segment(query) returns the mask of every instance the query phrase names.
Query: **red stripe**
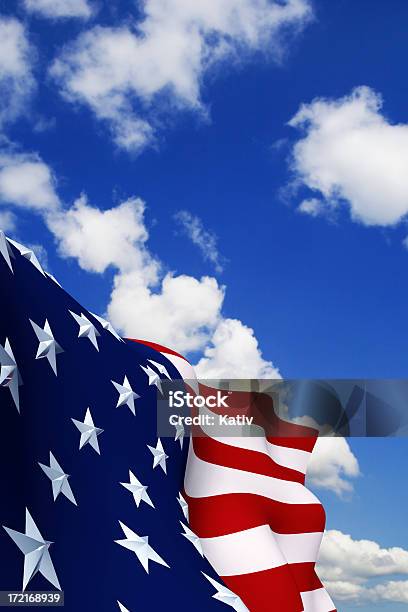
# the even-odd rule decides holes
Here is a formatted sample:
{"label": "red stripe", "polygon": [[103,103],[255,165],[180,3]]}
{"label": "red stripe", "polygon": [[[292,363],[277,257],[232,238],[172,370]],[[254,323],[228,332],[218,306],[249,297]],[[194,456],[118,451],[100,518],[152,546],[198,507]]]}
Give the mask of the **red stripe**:
{"label": "red stripe", "polygon": [[244,575],[222,577],[227,586],[240,597],[251,611],[261,612],[265,611],[288,612],[303,611],[303,605],[299,593],[316,590],[322,588],[322,584],[315,571],[313,562],[286,565],[271,569]]}
{"label": "red stripe", "polygon": [[289,565],[291,572],[300,592],[310,591],[322,588],[322,584],[315,571],[315,562],[306,562],[304,563],[293,563]]}
{"label": "red stripe", "polygon": [[303,612],[303,606],[298,587],[295,581],[288,565],[284,565],[276,568],[244,575],[222,577],[223,580],[227,587],[240,597],[251,612]]}
{"label": "red stripe", "polygon": [[185,357],[182,355],[178,353],[173,350],[156,343],[145,340],[129,338],[126,338],[127,340],[145,345],[159,352],[174,355],[181,358],[186,361],[187,361]]}
{"label": "red stripe", "polygon": [[[304,474],[293,469],[277,464],[270,456],[253,450],[230,446],[209,437],[197,426],[194,430],[193,445],[194,451],[197,457],[206,462],[222,466],[263,475],[275,478],[304,484],[305,478]],[[199,437],[197,433],[198,428],[200,432]]]}
{"label": "red stripe", "polygon": [[321,504],[288,504],[268,499],[258,495],[243,493],[235,493],[199,498],[189,497],[184,490],[183,495],[188,503],[189,513],[189,520],[191,528],[199,537],[207,538],[220,536],[268,524],[275,533],[286,534],[309,533],[324,532],[326,519],[324,509]]}

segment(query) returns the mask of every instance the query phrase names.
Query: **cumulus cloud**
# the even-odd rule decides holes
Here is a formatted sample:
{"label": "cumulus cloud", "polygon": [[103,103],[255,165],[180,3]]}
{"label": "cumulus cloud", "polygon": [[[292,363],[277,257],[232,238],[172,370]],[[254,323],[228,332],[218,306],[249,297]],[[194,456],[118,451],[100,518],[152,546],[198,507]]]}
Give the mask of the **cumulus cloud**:
{"label": "cumulus cloud", "polygon": [[59,205],[59,199],[55,190],[55,179],[53,174],[49,167],[36,155],[21,154],[15,153],[0,153],[0,200],[4,202],[18,206],[40,210],[56,209]]}
{"label": "cumulus cloud", "polygon": [[32,65],[33,51],[31,47],[23,24],[14,18],[0,17],[0,128],[6,123],[15,119],[26,109],[27,102],[36,86],[32,74]]}
{"label": "cumulus cloud", "polygon": [[74,18],[72,17],[87,19],[92,15],[93,10],[91,4],[85,0],[24,0],[24,6],[28,12],[34,13],[46,18],[56,19],[63,18]]}
{"label": "cumulus cloud", "polygon": [[4,232],[12,233],[15,229],[17,220],[15,214],[11,211],[5,210],[0,212],[0,229]]}
{"label": "cumulus cloud", "polygon": [[213,232],[206,230],[200,218],[185,210],[180,210],[175,216],[176,221],[180,224],[188,238],[198,247],[205,261],[210,261],[214,266],[216,271],[219,273],[223,272],[224,259],[218,250],[217,239],[216,235]]}
{"label": "cumulus cloud", "polygon": [[83,269],[93,272],[101,273],[111,266],[115,271],[112,293],[107,309],[110,319],[125,335],[160,342],[183,352],[198,350],[204,346],[219,319],[224,292],[215,279],[208,277],[199,278],[163,272],[161,263],[151,255],[146,246],[148,234],[144,221],[145,204],[139,198],[132,198],[109,210],[102,210],[89,205],[84,195],[69,210],[47,215],[48,225],[59,241],[60,253],[64,256],[76,258]]}
{"label": "cumulus cloud", "polygon": [[324,489],[330,490],[340,496],[353,491],[353,485],[350,479],[358,477],[360,473],[359,464],[348,443],[344,438],[338,437],[320,437],[318,439],[308,467],[307,479],[308,485]]}
{"label": "cumulus cloud", "polygon": [[357,604],[370,604],[374,605],[386,602],[393,603],[408,603],[408,580],[391,580],[380,584],[365,586],[348,581],[329,581],[325,580],[325,586],[335,600]]}
{"label": "cumulus cloud", "polygon": [[[398,575],[408,575],[408,551],[399,547],[383,548],[375,541],[367,540],[355,540],[349,535],[337,530],[329,530],[324,535],[319,557],[318,572],[332,596],[339,601],[348,601],[356,603],[363,603],[372,602],[373,604],[385,601],[392,602],[408,603],[408,580],[390,580],[378,583],[379,578]],[[374,579],[378,579],[375,583],[370,583]]]}
{"label": "cumulus cloud", "polygon": [[349,535],[336,530],[326,531],[320,554],[320,573],[326,580],[357,580],[361,582],[369,578],[397,574],[408,574],[408,551],[398,547],[383,549],[375,541],[367,540],[355,540]]}
{"label": "cumulus cloud", "polygon": [[267,51],[276,57],[288,30],[300,29],[312,15],[308,0],[284,0],[280,2],[264,0],[147,0],[142,5],[143,13],[139,21],[116,27],[95,27],[85,32],[64,49],[51,68],[51,73],[58,82],[62,93],[68,101],[87,105],[97,118],[106,122],[117,145],[129,151],[136,151],[155,141],[158,112],[184,108],[203,112],[201,93],[203,77],[209,69],[227,58],[236,63],[249,54],[258,51]]}
{"label": "cumulus cloud", "polygon": [[293,147],[292,166],[296,183],[305,185],[317,195],[300,205],[301,211],[315,216],[325,209],[330,209],[346,202],[349,207],[352,219],[367,225],[391,226],[399,222],[408,213],[408,175],[406,171],[408,163],[408,125],[391,123],[382,112],[383,101],[380,95],[369,87],[357,87],[351,94],[339,99],[317,99],[308,104],[303,104],[288,124],[302,131],[302,136]]}
{"label": "cumulus cloud", "polygon": [[127,200],[114,208],[106,210],[101,210],[88,204],[87,198],[83,195],[67,210],[60,209],[54,214],[48,214],[48,224],[54,234],[58,238],[60,251],[63,256],[76,258],[80,266],[85,270],[102,274],[110,265],[124,272],[136,269],[153,283],[157,280],[158,265],[149,256],[144,247],[148,234],[143,221],[145,207],[143,201],[137,198]]}
{"label": "cumulus cloud", "polygon": [[159,342],[174,348],[182,353],[201,350],[207,343],[216,324],[220,317],[220,310],[224,296],[224,291],[214,278],[205,276],[199,279],[183,274],[175,276],[169,273],[165,275],[157,289],[141,285],[137,272],[116,276],[108,311],[111,320],[129,336],[142,338]]}
{"label": "cumulus cloud", "polygon": [[204,349],[204,356],[200,359],[195,367],[198,377],[213,379],[218,378],[257,378],[274,379],[282,377],[272,362],[264,359],[261,352],[253,329],[244,325],[240,320],[226,318],[221,320],[217,326],[211,339],[211,343]]}

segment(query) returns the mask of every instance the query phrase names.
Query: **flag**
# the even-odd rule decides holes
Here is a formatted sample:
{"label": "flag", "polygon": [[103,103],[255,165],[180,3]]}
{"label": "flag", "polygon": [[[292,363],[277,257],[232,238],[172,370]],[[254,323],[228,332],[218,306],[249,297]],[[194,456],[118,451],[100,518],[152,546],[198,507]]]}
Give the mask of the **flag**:
{"label": "flag", "polygon": [[149,342],[122,338],[105,318],[84,308],[45,271],[32,251],[0,233],[0,268],[1,290],[0,323],[0,470],[1,494],[0,515],[0,592],[50,594],[69,611],[228,610],[329,612],[335,608],[313,571],[324,526],[324,513],[319,501],[304,487],[304,472],[315,438],[249,438],[218,440],[202,436],[188,440],[177,426],[172,437],[157,437],[156,407],[166,381],[194,378],[194,373],[188,361],[174,351]]}

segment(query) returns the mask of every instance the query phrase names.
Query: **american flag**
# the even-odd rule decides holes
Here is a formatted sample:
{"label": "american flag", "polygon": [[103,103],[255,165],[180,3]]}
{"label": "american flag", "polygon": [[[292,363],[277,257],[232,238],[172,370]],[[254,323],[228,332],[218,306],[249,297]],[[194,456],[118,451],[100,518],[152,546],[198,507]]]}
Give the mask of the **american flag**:
{"label": "american flag", "polygon": [[288,430],[288,436],[216,439],[208,435],[186,439],[178,427],[173,438],[157,438],[156,404],[165,380],[193,379],[194,373],[188,361],[173,351],[151,343],[121,338],[109,322],[80,305],[41,266],[33,251],[0,233],[1,304],[0,309],[0,477],[1,487],[0,522],[0,592],[64,591],[64,608],[74,611],[218,610],[296,612],[329,612],[335,608],[313,570],[326,520],[320,502],[304,485],[306,466],[316,438],[312,435],[300,436]]}

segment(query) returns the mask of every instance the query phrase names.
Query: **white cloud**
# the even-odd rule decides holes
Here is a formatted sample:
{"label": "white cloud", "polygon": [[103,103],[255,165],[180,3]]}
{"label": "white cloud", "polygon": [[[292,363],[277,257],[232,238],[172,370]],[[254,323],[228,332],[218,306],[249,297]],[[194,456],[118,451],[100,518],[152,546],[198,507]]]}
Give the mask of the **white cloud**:
{"label": "white cloud", "polygon": [[219,378],[258,378],[273,379],[280,378],[279,370],[271,362],[264,359],[260,350],[257,339],[254,335],[254,330],[246,326],[239,320],[229,318],[220,320],[215,330],[210,343],[204,350],[204,354],[195,367],[197,374],[200,378],[214,379]]}
{"label": "white cloud", "polygon": [[325,586],[334,599],[343,602],[347,601],[351,603],[360,604],[377,604],[386,602],[393,603],[408,603],[408,581],[398,580],[387,581],[381,584],[371,585],[367,587],[348,581],[329,581],[325,580]]}
{"label": "white cloud", "polygon": [[307,214],[313,217],[324,216],[328,213],[328,207],[326,203],[316,198],[309,198],[311,199],[306,199],[302,201],[299,205],[297,209],[300,213]]}
{"label": "white cloud", "polygon": [[408,551],[398,547],[383,549],[377,542],[369,540],[355,540],[349,535],[337,530],[330,530],[326,532],[321,549],[319,561],[320,567],[320,575],[329,580],[351,580],[362,582],[369,578],[397,574],[408,574]]}
{"label": "white cloud", "polygon": [[195,278],[191,276],[166,274],[156,288],[141,283],[138,271],[116,276],[108,310],[109,316],[113,323],[125,332],[127,336],[145,339],[159,342],[183,353],[200,350],[207,344],[213,330],[221,316],[220,311],[224,296],[224,289],[218,285],[216,279],[209,277]]}
{"label": "white cloud", "polygon": [[[324,582],[326,587],[334,598],[340,601],[348,601],[356,603],[379,603],[384,601],[393,602],[408,603],[408,580],[393,580],[378,583],[378,579],[388,576],[401,575],[408,575],[408,551],[399,547],[381,548],[377,542],[369,540],[355,540],[349,535],[337,530],[330,530],[325,533],[321,547],[318,565],[318,574]],[[372,583],[373,578],[377,581]]]}
{"label": "white cloud", "polygon": [[364,592],[365,598],[369,601],[379,602],[383,601],[408,604],[408,581],[389,581],[384,584],[377,585],[369,588]]}
{"label": "white cloud", "polygon": [[163,272],[161,263],[151,255],[145,245],[149,235],[144,222],[145,204],[139,198],[132,198],[109,210],[103,211],[89,205],[85,197],[81,197],[69,210],[47,214],[47,224],[58,240],[61,254],[68,257],[75,257],[82,268],[89,271],[101,273],[111,266],[115,271],[113,287],[107,310],[112,323],[123,331],[125,335],[159,342],[182,352],[198,350],[204,346],[220,317],[220,311],[225,291],[214,278],[206,277],[199,279],[185,275],[177,275]]}
{"label": "white cloud", "polygon": [[85,270],[102,274],[110,265],[123,272],[137,269],[144,276],[145,282],[156,282],[158,273],[158,264],[153,261],[145,250],[144,245],[148,237],[147,231],[144,225],[143,218],[145,207],[143,201],[137,198],[127,200],[116,207],[108,210],[101,210],[90,205],[85,196],[81,196],[70,209],[65,211],[61,209],[54,214],[48,215],[48,224],[54,235],[58,238],[60,251],[63,256],[77,258],[79,265]]}
{"label": "white cloud", "polygon": [[206,350],[198,365],[200,375],[243,377],[276,377],[277,371],[271,363],[263,359],[252,329],[245,326],[239,321],[223,318],[222,311],[225,289],[215,278],[204,276],[200,278],[165,271],[161,262],[151,254],[147,246],[149,235],[144,221],[145,205],[140,198],[131,198],[108,210],[101,210],[89,204],[85,196],[81,196],[70,208],[64,209],[56,192],[56,182],[52,172],[39,157],[16,155],[6,159],[0,171],[0,201],[35,210],[41,213],[48,227],[55,237],[61,256],[75,258],[83,269],[95,273],[102,273],[111,267],[114,272],[113,286],[107,310],[112,323],[127,336],[155,341],[184,353]]}
{"label": "white cloud", "polygon": [[35,86],[32,74],[32,66],[33,50],[30,45],[23,24],[14,18],[0,17],[0,127],[4,124],[17,118],[23,112]]}
{"label": "white cloud", "polygon": [[358,477],[360,473],[358,462],[348,443],[344,438],[338,437],[319,437],[309,463],[307,475],[307,481],[308,485],[333,491],[340,496],[352,492],[353,486],[349,479]]}
{"label": "white cloud", "polygon": [[339,99],[318,99],[303,105],[289,123],[293,127],[301,129],[305,135],[294,145],[292,163],[296,183],[305,185],[320,195],[321,201],[313,199],[302,205],[304,212],[314,215],[325,206],[330,209],[346,201],[353,219],[367,225],[389,226],[398,223],[408,212],[408,125],[391,123],[382,113],[382,100],[380,95],[368,87],[357,87],[349,95]]}
{"label": "white cloud", "polygon": [[7,210],[3,211],[0,211],[0,228],[3,232],[7,233],[11,233],[15,230],[16,226],[16,222],[17,220],[15,215],[12,211]]}
{"label": "white cloud", "polygon": [[235,64],[249,54],[261,50],[277,56],[288,29],[299,29],[310,19],[311,11],[308,0],[284,0],[280,3],[264,0],[147,0],[142,5],[144,13],[140,21],[117,27],[95,27],[80,35],[76,41],[66,47],[54,63],[51,73],[57,80],[66,99],[88,105],[98,119],[106,121],[118,146],[130,151],[136,151],[154,142],[158,113],[184,108],[203,112],[201,89],[204,75],[211,67],[227,58]]}
{"label": "white cloud", "polygon": [[91,4],[85,0],[24,0],[24,5],[27,11],[34,13],[46,18],[56,19],[63,18],[70,18],[74,17],[88,19],[92,14],[93,10]]}
{"label": "white cloud", "polygon": [[31,155],[12,153],[0,154],[0,201],[18,206],[41,210],[53,209],[59,207],[59,200],[55,190],[55,179],[53,174],[49,167],[36,155]]}
{"label": "white cloud", "polygon": [[186,234],[190,239],[199,249],[204,259],[211,262],[214,266],[216,271],[220,274],[223,270],[224,259],[218,251],[217,238],[215,234],[205,229],[200,218],[185,210],[180,210],[175,216],[176,221],[178,221]]}

